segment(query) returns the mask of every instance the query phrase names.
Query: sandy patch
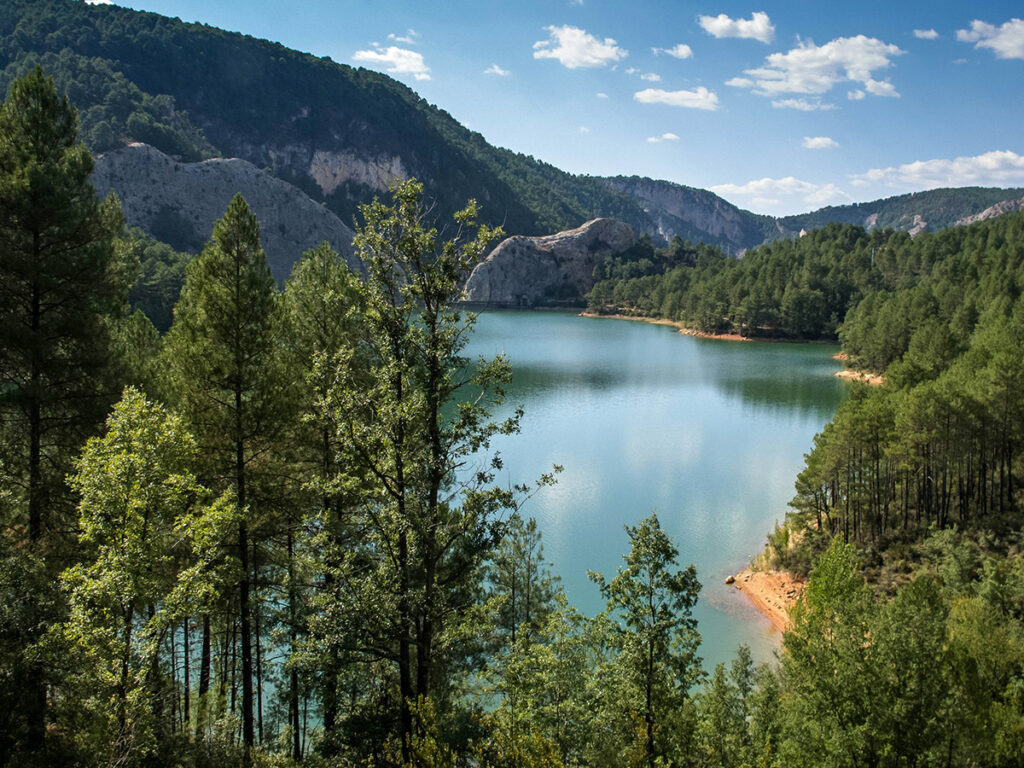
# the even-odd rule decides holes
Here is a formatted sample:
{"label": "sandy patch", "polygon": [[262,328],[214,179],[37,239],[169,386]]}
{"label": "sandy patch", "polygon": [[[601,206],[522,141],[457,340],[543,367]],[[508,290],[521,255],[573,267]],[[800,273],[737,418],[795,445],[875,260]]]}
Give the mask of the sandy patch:
{"label": "sandy patch", "polygon": [[844,369],[833,374],[840,378],[859,381],[874,386],[879,386],[885,383],[885,377],[880,374],[861,371],[857,371],[849,369]]}
{"label": "sandy patch", "polygon": [[733,585],[750,599],[754,606],[771,621],[778,629],[785,632],[789,625],[789,611],[803,593],[806,584],[804,580],[783,571],[754,571],[748,568],[736,575]]}

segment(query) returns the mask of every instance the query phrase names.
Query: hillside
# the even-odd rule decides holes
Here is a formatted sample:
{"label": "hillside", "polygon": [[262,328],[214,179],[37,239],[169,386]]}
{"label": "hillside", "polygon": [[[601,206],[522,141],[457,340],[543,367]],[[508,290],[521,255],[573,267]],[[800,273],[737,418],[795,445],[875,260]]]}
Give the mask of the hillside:
{"label": "hillside", "polygon": [[797,234],[802,230],[818,229],[831,222],[855,224],[869,230],[878,229],[893,229],[915,233],[925,230],[936,232],[961,223],[971,223],[966,220],[1001,202],[1022,197],[1024,190],[1018,188],[1006,189],[975,187],[945,188],[901,195],[874,201],[840,206],[829,206],[810,213],[778,218],[779,229],[788,235]]}
{"label": "hillside", "polygon": [[599,178],[570,174],[532,157],[495,147],[391,77],[289,49],[281,45],[204,25],[109,5],[93,5],[75,0],[6,0],[0,7],[0,90],[39,63],[79,109],[83,141],[96,154],[141,141],[180,161],[191,162],[217,157],[242,159],[293,185],[351,225],[359,205],[386,190],[389,180],[412,175],[423,181],[439,220],[450,215],[472,197],[481,201],[483,220],[513,235],[545,235],[569,229],[597,217],[617,218],[661,245],[675,238],[717,245],[732,256],[770,239],[820,227],[831,221],[911,231],[925,223],[932,232],[1024,193],[1020,190],[939,190],[777,219],[749,213],[705,190],[638,177]]}
{"label": "hillside", "polygon": [[644,231],[644,214],[632,200],[611,190],[596,179],[571,175],[530,157],[494,147],[391,77],[298,52],[277,44],[206,26],[108,5],[91,5],[71,0],[11,0],[0,7],[0,86],[6,90],[11,80],[40,62],[80,109],[84,139],[95,153],[132,141],[144,141],[170,154],[196,160],[213,154],[242,158],[296,185],[315,200],[324,202],[344,222],[351,222],[359,203],[386,189],[387,182],[397,176],[416,176],[436,201],[438,218],[445,218],[474,196],[482,203],[484,220],[516,234],[546,234],[578,225],[598,215],[615,216]]}

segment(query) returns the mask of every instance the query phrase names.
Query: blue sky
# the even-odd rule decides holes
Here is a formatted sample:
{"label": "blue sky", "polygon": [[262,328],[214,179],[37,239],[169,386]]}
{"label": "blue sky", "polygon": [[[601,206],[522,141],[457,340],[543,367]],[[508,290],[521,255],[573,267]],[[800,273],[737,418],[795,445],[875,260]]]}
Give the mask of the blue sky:
{"label": "blue sky", "polygon": [[523,152],[574,173],[643,175],[712,190],[741,207],[775,216],[944,186],[1024,186],[1024,6],[1019,2],[882,2],[834,3],[793,0],[787,2],[558,0],[448,0],[442,3],[398,0],[127,0],[121,4],[270,39],[300,50],[389,73],[496,145]]}

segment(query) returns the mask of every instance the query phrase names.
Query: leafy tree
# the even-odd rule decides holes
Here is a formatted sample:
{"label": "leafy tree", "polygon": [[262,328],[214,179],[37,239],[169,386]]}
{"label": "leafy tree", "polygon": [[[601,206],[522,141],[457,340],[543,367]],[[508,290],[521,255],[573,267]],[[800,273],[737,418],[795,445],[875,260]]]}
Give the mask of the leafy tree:
{"label": "leafy tree", "polygon": [[655,513],[634,527],[626,526],[631,545],[625,564],[609,582],[599,573],[590,573],[607,602],[607,612],[622,622],[616,637],[620,656],[617,665],[621,671],[626,699],[623,703],[641,718],[643,726],[632,750],[637,762],[654,768],[658,760],[676,760],[671,747],[670,719],[687,705],[690,688],[700,677],[700,663],[696,654],[700,639],[691,613],[700,589],[694,565],[682,570],[673,570],[679,552],[661,527]]}
{"label": "leafy tree", "polygon": [[451,669],[458,661],[459,647],[473,634],[467,623],[476,619],[466,609],[475,602],[482,565],[501,536],[500,513],[516,505],[517,490],[491,486],[498,458],[472,472],[465,467],[472,457],[486,451],[492,436],[518,430],[518,414],[500,423],[489,420],[489,404],[500,400],[509,371],[503,358],[471,367],[460,354],[473,319],[453,308],[464,280],[496,233],[483,226],[472,235],[477,207],[472,203],[456,217],[459,228],[454,238],[440,241],[437,230],[424,225],[421,185],[410,180],[394,187],[392,206],[377,202],[362,208],[365,221],[354,241],[368,274],[362,288],[366,311],[366,372],[342,366],[330,397],[332,415],[344,436],[342,476],[366,486],[361,504],[359,544],[343,554],[336,572],[341,591],[334,637],[358,637],[362,656],[392,663],[398,674],[398,732],[403,763],[413,758],[410,748],[417,731],[413,708],[430,699],[441,717],[446,710]]}
{"label": "leafy tree", "polygon": [[222,531],[231,520],[233,506],[227,498],[215,501],[191,473],[197,447],[180,419],[145,399],[136,389],[128,388],[108,419],[106,434],[88,440],[69,483],[80,496],[79,537],[86,555],[83,562],[68,569],[60,578],[69,595],[70,615],[61,628],[62,642],[75,660],[71,690],[79,694],[67,717],[95,740],[82,746],[104,755],[109,765],[141,765],[166,750],[166,720],[162,718],[161,691],[163,680],[159,647],[174,624],[214,597]]}

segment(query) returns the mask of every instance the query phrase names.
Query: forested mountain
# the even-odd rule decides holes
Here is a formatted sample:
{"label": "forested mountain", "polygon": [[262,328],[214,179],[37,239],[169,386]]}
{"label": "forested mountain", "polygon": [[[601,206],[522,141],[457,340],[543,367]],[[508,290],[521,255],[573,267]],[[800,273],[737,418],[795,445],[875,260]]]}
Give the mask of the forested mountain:
{"label": "forested mountain", "polygon": [[290,50],[281,45],[201,25],[109,5],[93,5],[73,0],[12,0],[0,6],[0,88],[40,62],[82,111],[83,137],[93,151],[104,151],[128,140],[145,141],[170,154],[193,160],[212,154],[245,159],[292,182],[316,200],[323,200],[346,224],[352,221],[358,204],[383,191],[391,178],[413,176],[422,179],[438,206],[438,217],[449,216],[470,196],[480,199],[485,220],[518,234],[546,234],[576,226],[598,214],[619,218],[641,228],[644,217],[636,203],[592,178],[572,176],[536,159],[494,147],[391,77]]}
{"label": "forested mountain", "polygon": [[1024,189],[1016,188],[1004,189],[976,187],[938,189],[901,195],[869,202],[827,207],[809,213],[778,218],[778,226],[784,234],[797,234],[802,230],[817,229],[831,222],[856,224],[867,229],[892,229],[917,233],[925,230],[937,232],[983,212],[992,206],[1007,200],[1015,200],[1024,196]]}
{"label": "forested mountain", "polygon": [[778,220],[745,212],[709,192],[647,179],[606,179],[568,174],[540,160],[493,146],[389,76],[295,51],[275,43],[154,14],[75,0],[8,0],[0,6],[0,90],[39,62],[81,111],[81,137],[95,154],[135,141],[144,142],[182,161],[195,161],[215,156],[241,158],[291,183],[351,225],[359,204],[386,190],[389,180],[414,176],[423,182],[440,218],[452,215],[470,196],[480,200],[482,220],[518,235],[550,235],[597,217],[618,218],[662,246],[675,237],[720,246],[731,256],[781,235],[819,227],[830,221],[912,230],[924,221],[933,231],[1023,192],[1019,190],[942,190],[859,205],[838,207]]}

